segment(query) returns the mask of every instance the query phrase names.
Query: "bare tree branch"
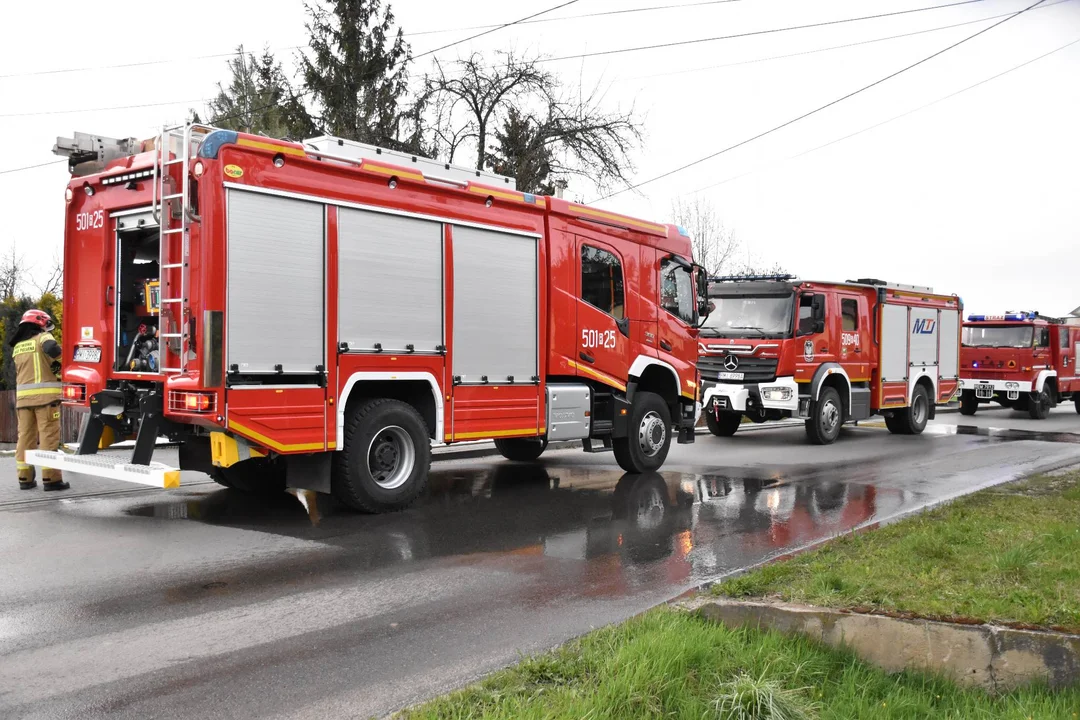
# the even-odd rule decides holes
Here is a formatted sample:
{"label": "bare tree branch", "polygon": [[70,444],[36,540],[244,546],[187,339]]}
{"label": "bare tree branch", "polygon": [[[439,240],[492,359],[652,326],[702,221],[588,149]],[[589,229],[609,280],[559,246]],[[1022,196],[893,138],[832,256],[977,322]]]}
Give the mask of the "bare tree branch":
{"label": "bare tree branch", "polygon": [[33,283],[40,296],[48,294],[58,297],[62,297],[64,267],[59,255],[54,255],[50,269],[43,283],[35,282]]}
{"label": "bare tree branch", "polygon": [[677,199],[673,202],[671,214],[672,222],[684,228],[690,236],[695,261],[704,267],[712,277],[735,269],[736,257],[741,244],[733,232],[726,228],[713,205],[708,201],[698,197],[691,200]]}
{"label": "bare tree branch", "polygon": [[18,296],[23,289],[23,285],[27,268],[22,255],[17,255],[13,245],[0,260],[0,299],[4,300]]}

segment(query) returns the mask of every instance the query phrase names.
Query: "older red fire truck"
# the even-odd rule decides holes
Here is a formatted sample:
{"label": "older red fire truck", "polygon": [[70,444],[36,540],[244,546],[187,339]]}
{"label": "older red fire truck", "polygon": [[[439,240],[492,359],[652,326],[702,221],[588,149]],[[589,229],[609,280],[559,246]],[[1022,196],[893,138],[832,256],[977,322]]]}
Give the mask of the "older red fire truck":
{"label": "older red fire truck", "polygon": [[961,299],[933,293],[929,288],[890,284],[872,278],[839,283],[799,281],[788,275],[775,276],[714,278],[708,292],[713,308],[700,332],[699,349],[704,411],[710,432],[721,437],[735,434],[744,416],[758,423],[790,417],[804,418],[808,438],[817,445],[835,442],[843,423],[882,414],[891,433],[920,434],[938,406],[954,396],[958,381]]}
{"label": "older red fire truck", "polygon": [[[512,179],[324,136],[301,144],[191,124],[165,130],[151,143],[83,135],[59,140],[54,152],[68,156],[73,177],[66,191],[64,393],[67,405],[86,413],[77,455],[36,452],[31,463],[173,488],[180,471],[150,461],[160,434],[180,442],[179,468],[206,471],[222,484],[248,490],[289,486],[332,493],[349,506],[371,512],[402,508],[426,486],[431,445],[492,438],[507,459],[534,460],[551,441],[581,440],[586,451],[612,449],[621,467],[638,473],[662,466],[674,433],[680,443],[691,443],[697,407],[696,326],[705,296],[704,275],[692,263],[690,238],[677,228],[515,190]],[[136,440],[130,463],[95,453],[116,440]]]}
{"label": "older red fire truck", "polygon": [[996,401],[1003,406],[1028,412],[1033,419],[1045,419],[1051,408],[1063,400],[1073,399],[1080,414],[1080,378],[1075,364],[1080,354],[1080,327],[1067,324],[1063,319],[1046,317],[1034,312],[1010,312],[1003,315],[970,315],[963,328],[961,359],[961,414],[974,416],[980,403]]}

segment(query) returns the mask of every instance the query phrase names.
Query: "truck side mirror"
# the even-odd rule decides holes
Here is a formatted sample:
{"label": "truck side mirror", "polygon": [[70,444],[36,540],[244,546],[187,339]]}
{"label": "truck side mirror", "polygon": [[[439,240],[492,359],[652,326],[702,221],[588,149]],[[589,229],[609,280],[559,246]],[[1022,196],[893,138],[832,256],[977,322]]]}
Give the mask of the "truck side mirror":
{"label": "truck side mirror", "polygon": [[820,332],[824,329],[824,324],[826,313],[826,296],[823,294],[815,294],[812,299],[812,317],[815,321],[815,323],[820,322],[822,327],[822,330],[816,330],[816,332]]}
{"label": "truck side mirror", "polygon": [[706,321],[712,310],[713,306],[708,297],[708,274],[703,266],[698,265],[694,265],[697,308],[697,318],[696,327],[701,327]]}

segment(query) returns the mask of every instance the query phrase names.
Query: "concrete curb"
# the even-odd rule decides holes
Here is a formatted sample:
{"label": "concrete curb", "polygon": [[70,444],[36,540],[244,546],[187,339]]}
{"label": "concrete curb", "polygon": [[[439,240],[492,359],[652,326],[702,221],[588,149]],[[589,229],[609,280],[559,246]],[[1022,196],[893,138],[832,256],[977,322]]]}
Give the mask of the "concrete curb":
{"label": "concrete curb", "polygon": [[1002,692],[1039,682],[1057,690],[1080,683],[1080,635],[1041,631],[1020,630],[992,625],[966,625],[935,621],[853,613],[823,608],[759,602],[744,602],[700,597],[678,602],[674,606],[726,626],[776,630],[785,634],[801,634],[832,647],[849,649],[863,660],[890,673],[911,669],[940,674],[962,686],[982,688],[992,692]]}

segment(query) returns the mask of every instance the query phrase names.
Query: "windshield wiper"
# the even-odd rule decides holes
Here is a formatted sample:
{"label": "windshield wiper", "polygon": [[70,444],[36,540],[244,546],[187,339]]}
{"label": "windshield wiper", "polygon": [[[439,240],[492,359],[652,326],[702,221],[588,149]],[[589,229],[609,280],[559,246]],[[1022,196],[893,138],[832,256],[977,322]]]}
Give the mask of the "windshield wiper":
{"label": "windshield wiper", "polygon": [[708,326],[705,326],[701,328],[700,334],[704,336],[711,337],[722,337],[722,333],[716,328]]}
{"label": "windshield wiper", "polygon": [[767,335],[763,328],[756,326],[730,326],[730,329],[737,330],[753,330],[758,332],[763,337]]}

